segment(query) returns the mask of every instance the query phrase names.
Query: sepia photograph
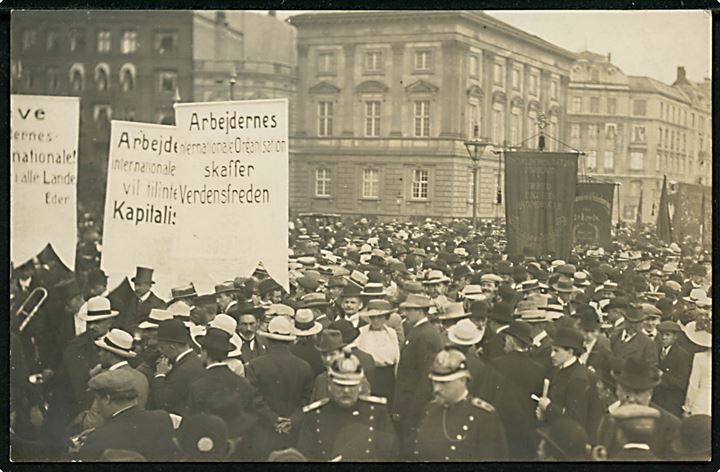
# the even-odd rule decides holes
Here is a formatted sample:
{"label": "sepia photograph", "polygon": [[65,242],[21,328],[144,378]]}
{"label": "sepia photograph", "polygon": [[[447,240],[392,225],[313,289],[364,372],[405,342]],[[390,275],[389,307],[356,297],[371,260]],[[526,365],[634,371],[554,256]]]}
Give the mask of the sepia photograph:
{"label": "sepia photograph", "polygon": [[231,10],[15,9],[10,11],[9,142],[9,462],[696,462],[712,461],[712,10]]}

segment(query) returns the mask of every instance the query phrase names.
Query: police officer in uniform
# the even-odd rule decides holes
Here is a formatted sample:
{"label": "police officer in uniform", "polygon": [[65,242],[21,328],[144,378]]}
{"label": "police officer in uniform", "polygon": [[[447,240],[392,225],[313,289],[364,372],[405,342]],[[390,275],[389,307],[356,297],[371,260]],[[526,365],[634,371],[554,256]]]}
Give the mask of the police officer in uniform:
{"label": "police officer in uniform", "polygon": [[421,421],[415,441],[413,459],[429,461],[498,461],[507,460],[507,445],[502,423],[493,406],[480,398],[472,397],[467,390],[467,383],[470,376],[465,360],[465,356],[459,351],[452,349],[444,349],[438,353],[431,368],[429,376],[433,384],[434,399],[427,406],[424,417]]}
{"label": "police officer in uniform", "polygon": [[360,395],[360,386],[364,374],[358,358],[346,347],[342,356],[334,361],[329,370],[329,391],[330,397],[319,400],[304,407],[301,427],[299,435],[298,448],[309,460],[320,461],[387,461],[396,458],[398,450],[398,443],[386,405],[387,399],[382,397]]}

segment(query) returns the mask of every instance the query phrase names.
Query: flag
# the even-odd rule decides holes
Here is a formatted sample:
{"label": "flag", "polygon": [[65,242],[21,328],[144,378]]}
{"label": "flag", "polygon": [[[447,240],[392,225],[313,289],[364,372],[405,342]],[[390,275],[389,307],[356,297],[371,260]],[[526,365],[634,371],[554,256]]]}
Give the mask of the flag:
{"label": "flag", "polygon": [[667,179],[665,175],[664,177],[659,206],[657,222],[657,237],[661,240],[668,244],[672,242],[672,232],[671,228],[668,202]]}
{"label": "flag", "polygon": [[636,223],[639,227],[642,223],[642,218],[643,198],[643,189],[641,189],[640,194],[637,211],[636,218]]}
{"label": "flag", "polygon": [[599,182],[583,182],[577,184],[577,193],[574,210],[574,225],[573,234],[575,243],[584,244],[597,244],[607,247],[612,243],[611,237],[613,197],[616,184],[612,182],[607,183]]}

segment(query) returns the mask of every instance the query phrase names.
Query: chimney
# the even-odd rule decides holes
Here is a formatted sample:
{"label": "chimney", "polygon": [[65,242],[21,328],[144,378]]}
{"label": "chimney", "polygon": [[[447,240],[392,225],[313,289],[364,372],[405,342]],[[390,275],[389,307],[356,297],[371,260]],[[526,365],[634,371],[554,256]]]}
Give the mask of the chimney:
{"label": "chimney", "polygon": [[272,17],[276,17],[277,15],[276,10],[268,10],[268,15]]}
{"label": "chimney", "polygon": [[226,17],[226,13],[223,11],[217,10],[215,16],[215,20],[216,24],[225,26],[227,22]]}
{"label": "chimney", "polygon": [[608,52],[607,57],[607,62],[610,63],[611,63],[611,54],[612,53]]}
{"label": "chimney", "polygon": [[684,66],[678,66],[677,69],[676,83],[681,82],[687,82],[686,73]]}

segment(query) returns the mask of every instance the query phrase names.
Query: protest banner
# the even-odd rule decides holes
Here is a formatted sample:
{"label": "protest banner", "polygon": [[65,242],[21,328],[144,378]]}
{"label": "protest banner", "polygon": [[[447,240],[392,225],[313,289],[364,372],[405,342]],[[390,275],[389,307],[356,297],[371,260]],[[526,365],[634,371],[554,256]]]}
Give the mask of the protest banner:
{"label": "protest banner", "polygon": [[693,184],[678,182],[676,185],[676,190],[673,194],[669,195],[669,204],[673,206],[672,220],[673,235],[677,241],[682,241],[685,236],[691,236],[695,238],[701,238],[703,219],[706,216],[702,214],[704,194],[712,192],[699,184]]}
{"label": "protest banner", "polygon": [[577,177],[577,153],[538,152],[505,152],[506,231],[507,235],[507,252],[511,255],[522,255],[528,253],[539,255],[553,254],[559,258],[565,258],[570,255],[573,236],[573,217]]}
{"label": "protest banner", "polygon": [[115,287],[124,277],[132,275],[138,265],[155,269],[157,275],[154,289],[157,294],[170,294],[170,289],[177,280],[172,276],[174,270],[170,255],[170,247],[173,236],[183,229],[178,226],[177,207],[179,188],[177,163],[175,127],[135,122],[111,121],[111,129],[106,196],[103,227],[103,248],[101,266],[109,278],[108,286]]}
{"label": "protest banner", "polygon": [[577,193],[574,210],[574,227],[573,232],[575,244],[596,244],[607,248],[611,243],[612,212],[615,183],[587,182],[579,182],[577,186]]}
{"label": "protest banner", "polygon": [[[279,284],[288,289],[288,103],[285,99],[175,104],[177,134],[183,137],[178,156],[181,160],[178,216],[186,230],[176,232],[172,247],[172,259],[181,258],[184,262],[180,269],[191,280],[231,280],[236,276],[250,276],[260,262]],[[195,222],[191,227],[184,226],[186,221]]]}
{"label": "protest banner", "polygon": [[77,236],[77,221],[76,198],[79,128],[79,97],[67,97],[27,95],[11,95],[10,134],[11,163],[10,168],[10,203],[11,211],[10,234],[10,259],[17,266],[29,260],[50,244],[62,262],[74,271]]}

